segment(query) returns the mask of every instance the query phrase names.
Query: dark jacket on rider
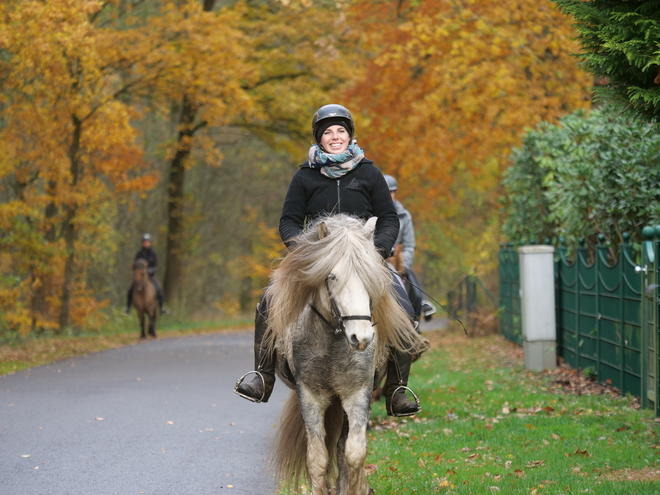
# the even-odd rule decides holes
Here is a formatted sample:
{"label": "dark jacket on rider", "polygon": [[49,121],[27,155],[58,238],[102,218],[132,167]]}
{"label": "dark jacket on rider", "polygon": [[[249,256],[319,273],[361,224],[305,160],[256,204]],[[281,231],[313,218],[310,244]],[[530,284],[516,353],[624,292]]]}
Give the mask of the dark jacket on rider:
{"label": "dark jacket on rider", "polygon": [[279,228],[281,237],[287,246],[291,245],[291,240],[301,233],[307,222],[325,214],[345,213],[357,216],[365,220],[373,216],[378,217],[376,227],[374,243],[380,254],[385,258],[389,256],[396,240],[399,229],[399,219],[386,182],[380,170],[368,159],[364,158],[354,169],[337,179],[330,178],[321,174],[320,170],[311,168],[309,162],[305,162],[293,176],[284,203]]}
{"label": "dark jacket on rider", "polygon": [[138,251],[135,257],[135,262],[139,259],[143,259],[147,261],[148,265],[148,272],[150,276],[153,276],[158,265],[156,252],[151,248],[143,248]]}

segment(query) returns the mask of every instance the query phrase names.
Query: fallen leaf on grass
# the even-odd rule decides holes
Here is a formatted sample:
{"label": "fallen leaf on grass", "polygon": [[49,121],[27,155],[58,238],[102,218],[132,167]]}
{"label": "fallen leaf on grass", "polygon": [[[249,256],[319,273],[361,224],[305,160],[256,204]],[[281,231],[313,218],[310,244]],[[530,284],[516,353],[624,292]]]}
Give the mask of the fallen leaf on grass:
{"label": "fallen leaf on grass", "polygon": [[378,467],[374,464],[367,464],[364,468],[365,473],[366,475],[370,475],[377,471]]}
{"label": "fallen leaf on grass", "polygon": [[528,463],[525,467],[530,468],[534,468],[539,466],[545,463],[545,460],[539,460],[537,461],[532,461]]}
{"label": "fallen leaf on grass", "polygon": [[579,447],[576,447],[575,452],[574,451],[573,455],[581,455],[586,457],[590,457],[590,455],[587,450],[588,449],[580,450]]}
{"label": "fallen leaf on grass", "polygon": [[425,469],[425,464],[422,458],[419,458],[418,461],[418,466],[423,469],[424,467]]}

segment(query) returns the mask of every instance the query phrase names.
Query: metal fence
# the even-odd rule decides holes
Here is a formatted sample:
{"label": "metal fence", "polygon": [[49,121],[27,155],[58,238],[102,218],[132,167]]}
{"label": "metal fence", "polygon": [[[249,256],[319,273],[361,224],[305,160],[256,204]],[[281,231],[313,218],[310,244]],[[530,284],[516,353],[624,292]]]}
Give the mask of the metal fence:
{"label": "metal fence", "polygon": [[[645,240],[641,245],[634,246],[628,243],[629,236],[624,235],[624,244],[620,245],[618,260],[610,263],[610,250],[601,236],[590,261],[587,249],[581,244],[569,258],[567,246],[557,246],[555,265],[557,352],[570,366],[596,376],[598,381],[616,387],[624,395],[629,393],[641,397],[642,405],[660,412],[656,398],[659,392],[657,374],[659,359],[657,349],[660,321],[658,317],[657,284],[660,279],[658,258],[660,245],[654,238],[660,238],[660,228],[646,227],[643,232]],[[521,344],[522,338],[520,318],[519,269],[517,250],[510,244],[500,246],[499,259],[500,283],[500,326],[502,334],[509,340]]]}
{"label": "metal fence", "polygon": [[523,343],[521,321],[520,289],[519,270],[519,261],[517,249],[510,243],[500,246],[499,257],[499,312],[500,330],[505,337],[509,340],[520,345]]}

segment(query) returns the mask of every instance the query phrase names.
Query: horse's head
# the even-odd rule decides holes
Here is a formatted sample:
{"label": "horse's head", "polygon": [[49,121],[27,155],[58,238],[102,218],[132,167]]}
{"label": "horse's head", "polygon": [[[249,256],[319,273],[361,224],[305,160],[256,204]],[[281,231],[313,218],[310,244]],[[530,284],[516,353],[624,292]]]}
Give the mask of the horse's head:
{"label": "horse's head", "polygon": [[[350,257],[340,255],[338,261],[326,279],[328,301],[334,322],[345,335],[350,348],[357,351],[365,351],[375,337],[374,323],[372,319],[372,309],[371,298],[364,281],[359,275],[359,271],[355,270],[354,261]],[[372,218],[363,226],[363,234],[368,238],[372,238],[377,218]],[[329,234],[327,227],[322,223],[319,227],[319,239]]]}
{"label": "horse's head", "polygon": [[134,261],[133,265],[134,283],[137,290],[142,290],[147,282],[149,277],[148,272],[148,264],[146,260],[142,259],[138,259]]}
{"label": "horse's head", "polygon": [[[313,221],[296,240],[292,248],[273,273],[271,284],[269,288],[268,347],[273,348],[277,340],[286,340],[293,328],[298,328],[300,315],[304,312],[313,320],[329,332],[338,329],[345,334],[350,348],[361,351],[371,348],[371,344],[375,342],[379,359],[385,359],[388,346],[398,349],[412,348],[417,334],[412,329],[411,323],[392,290],[392,276],[374,245],[374,231],[377,219],[372,217],[366,223],[358,218],[342,214],[337,214]],[[311,311],[304,311],[311,306]]]}

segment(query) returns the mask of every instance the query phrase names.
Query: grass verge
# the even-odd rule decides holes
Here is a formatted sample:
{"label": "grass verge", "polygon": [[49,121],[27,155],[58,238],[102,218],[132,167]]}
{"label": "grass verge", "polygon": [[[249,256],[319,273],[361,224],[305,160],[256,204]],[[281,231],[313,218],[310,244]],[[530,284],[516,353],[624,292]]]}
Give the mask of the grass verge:
{"label": "grass verge", "polygon": [[415,418],[393,419],[385,415],[384,404],[378,403],[372,409],[373,428],[369,433],[369,455],[367,468],[370,483],[376,494],[515,494],[550,495],[588,493],[604,495],[660,494],[660,444],[657,423],[652,412],[639,409],[632,397],[623,398],[575,387],[576,391],[586,390],[586,395],[560,394],[553,382],[553,375],[531,373],[524,370],[522,349],[497,336],[469,339],[458,333],[438,333],[432,337],[433,349],[413,365],[411,387],[421,396],[423,412]]}
{"label": "grass verge", "polygon": [[[59,336],[52,335],[30,336],[26,338],[13,337],[0,344],[0,376],[33,367],[77,356],[135,344],[139,341],[139,328],[134,314],[127,318],[113,314],[107,325],[95,332],[81,332],[74,334]],[[204,322],[185,322],[167,318],[161,318],[157,330],[158,338],[168,338],[242,328],[249,328],[253,323],[250,318],[238,318]]]}
{"label": "grass verge", "polygon": [[[566,374],[529,372],[524,369],[522,349],[498,336],[468,338],[458,331],[429,333],[433,348],[413,365],[410,387],[421,397],[423,413],[411,418],[388,418],[382,400],[372,406],[372,428],[369,432],[369,454],[365,468],[369,482],[377,495],[434,494],[459,495],[563,495],[584,494],[607,495],[657,495],[660,491],[660,455],[659,425],[651,411],[639,409],[637,401],[631,397],[617,397],[600,387],[584,386],[574,383],[563,393],[557,383],[566,381]],[[303,486],[300,493],[309,493],[309,487]]]}

